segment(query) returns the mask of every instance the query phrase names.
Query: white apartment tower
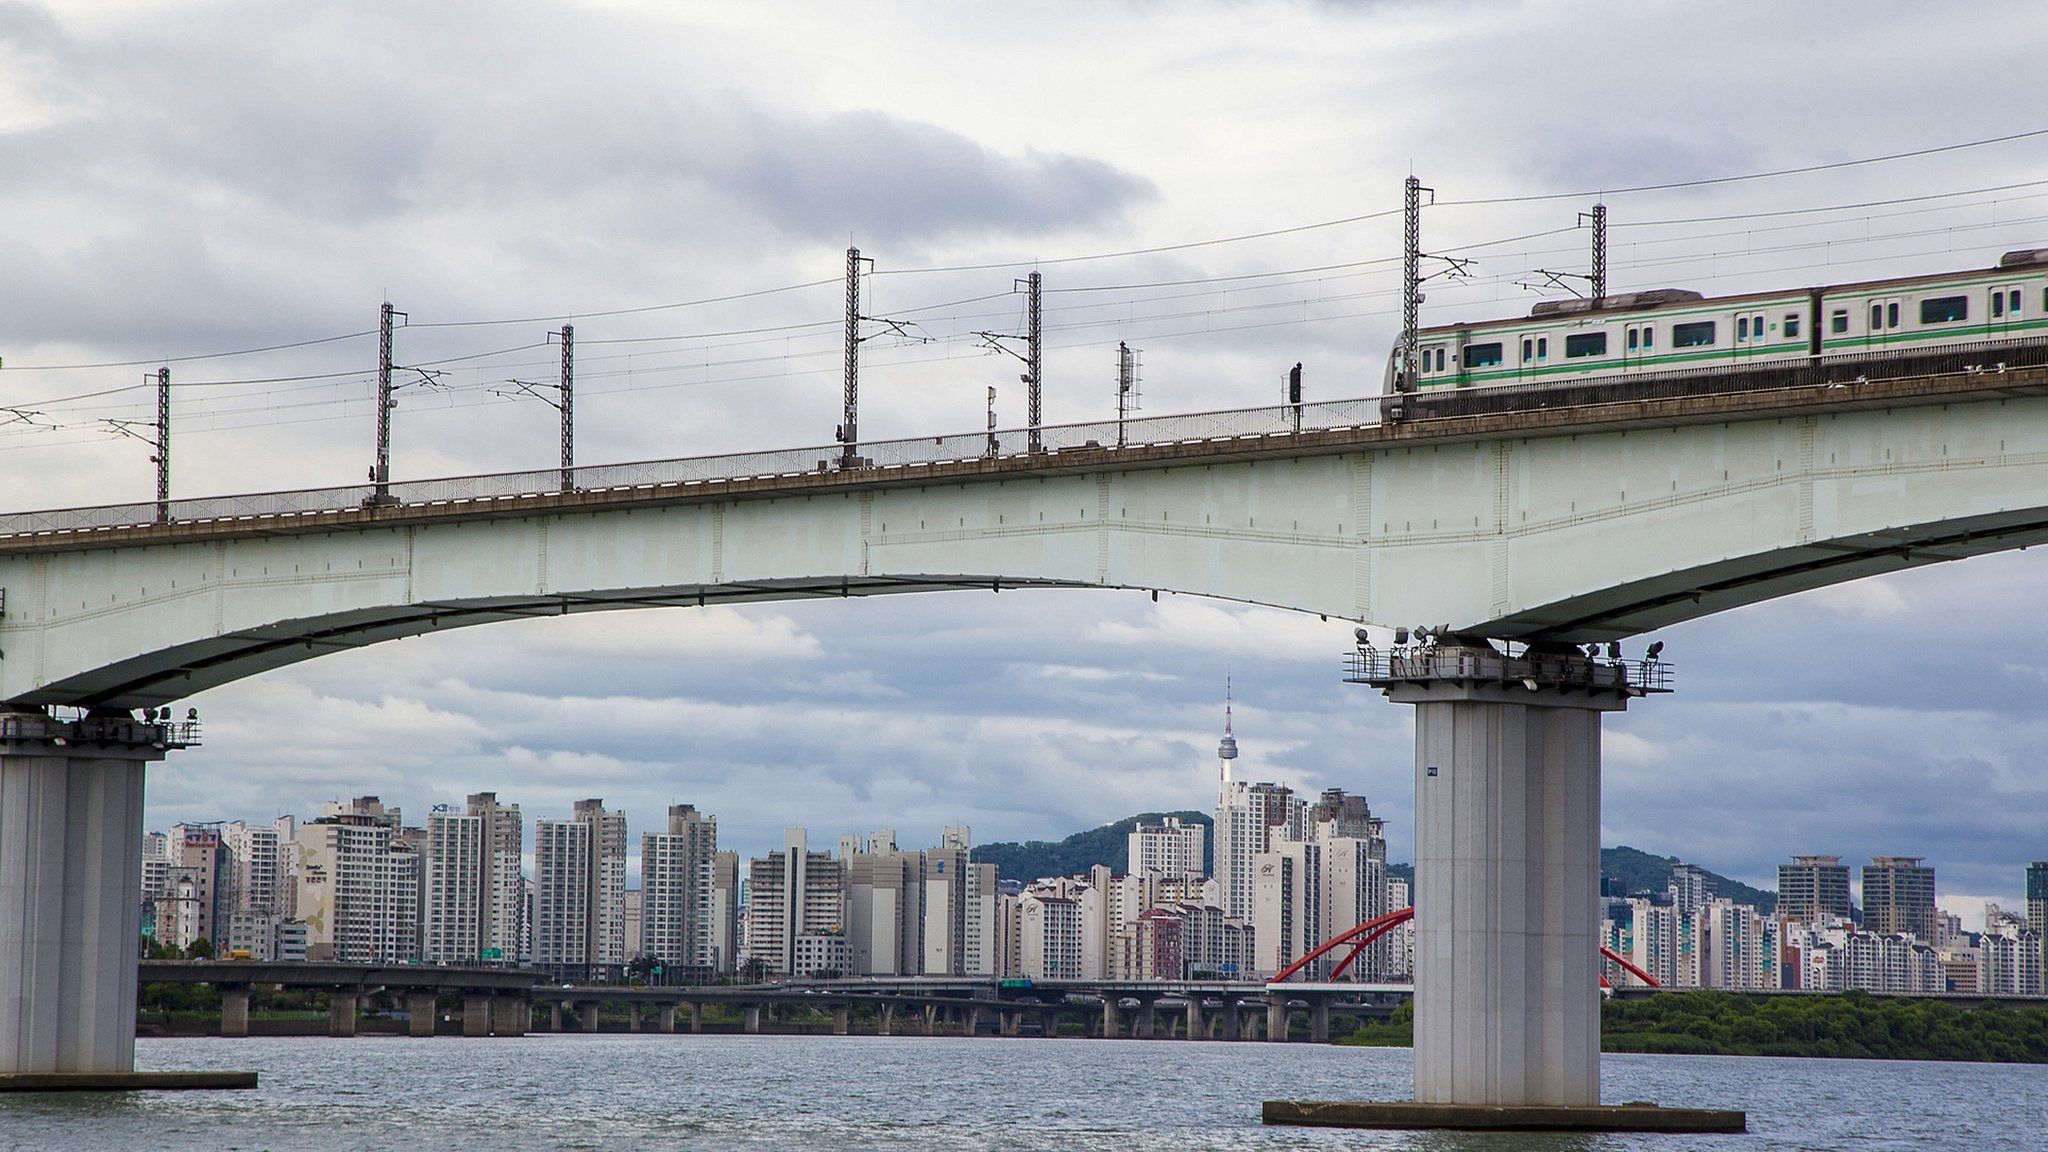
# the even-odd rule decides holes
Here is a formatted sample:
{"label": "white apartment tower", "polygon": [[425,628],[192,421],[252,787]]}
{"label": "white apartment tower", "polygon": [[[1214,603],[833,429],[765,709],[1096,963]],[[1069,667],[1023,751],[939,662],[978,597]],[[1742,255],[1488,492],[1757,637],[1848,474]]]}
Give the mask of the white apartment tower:
{"label": "white apartment tower", "polygon": [[749,867],[747,918],[747,950],[750,961],[760,959],[768,975],[802,975],[799,956],[815,949],[806,949],[805,941],[820,945],[822,937],[835,937],[845,946],[846,864],[827,854],[808,851],[805,829],[786,829],[784,847],[780,852],[751,860]]}
{"label": "white apartment tower", "polygon": [[1170,876],[1205,873],[1204,854],[1207,829],[1198,824],[1189,824],[1174,816],[1163,816],[1158,824],[1140,823],[1129,834],[1127,872],[1133,875],[1148,871]]}
{"label": "white apartment tower", "polygon": [[662,962],[668,967],[711,973],[717,971],[712,930],[713,861],[717,853],[717,818],[701,814],[692,804],[670,805],[666,833],[643,833],[641,851],[643,908],[641,952]]}
{"label": "white apartment tower", "polygon": [[534,965],[567,974],[589,976],[594,971],[625,963],[625,894],[626,814],[606,811],[598,798],[574,802],[570,821],[536,820],[533,956]]}
{"label": "white apartment tower", "polygon": [[299,828],[293,865],[295,912],[306,925],[307,960],[349,963],[403,963],[418,959],[420,855],[399,836],[397,810],[385,810],[375,797],[362,797],[348,803],[327,802],[321,818]]}
{"label": "white apartment tower", "polygon": [[428,818],[423,856],[424,879],[422,953],[427,963],[516,965],[527,959],[522,946],[523,892],[523,823],[518,805],[500,805],[494,792],[469,795],[463,811],[438,807]]}

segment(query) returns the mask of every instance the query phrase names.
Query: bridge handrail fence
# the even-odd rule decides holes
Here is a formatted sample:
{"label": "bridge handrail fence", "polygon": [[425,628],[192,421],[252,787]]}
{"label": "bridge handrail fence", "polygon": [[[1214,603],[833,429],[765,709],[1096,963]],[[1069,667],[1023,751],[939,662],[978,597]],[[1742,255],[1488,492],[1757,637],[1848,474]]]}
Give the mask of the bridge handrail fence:
{"label": "bridge handrail fence", "polygon": [[[1334,401],[1047,426],[1040,431],[1041,452],[1027,452],[1029,432],[1024,428],[863,442],[861,472],[883,474],[906,467],[990,459],[1049,458],[1070,450],[1117,451],[1165,444],[1220,441],[1377,425],[1381,396]],[[658,489],[713,483],[839,473],[843,445],[833,445],[602,465],[578,465],[572,472],[575,492]],[[169,522],[193,523],[289,518],[357,509],[373,504],[377,488],[367,484],[173,500],[169,505]],[[409,507],[474,504],[565,492],[561,468],[390,483],[391,503]],[[41,534],[86,533],[162,522],[160,506],[153,501],[0,514],[0,539]]]}

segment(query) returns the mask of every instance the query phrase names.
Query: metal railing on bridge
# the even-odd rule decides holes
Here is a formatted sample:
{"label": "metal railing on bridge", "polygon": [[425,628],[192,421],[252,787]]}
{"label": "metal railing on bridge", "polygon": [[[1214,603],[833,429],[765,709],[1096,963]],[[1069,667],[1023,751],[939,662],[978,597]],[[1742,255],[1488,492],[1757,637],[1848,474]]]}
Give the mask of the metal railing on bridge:
{"label": "metal railing on bridge", "polygon": [[[1039,431],[1040,452],[1027,452],[1031,431],[1023,428],[865,442],[858,445],[862,460],[854,471],[881,474],[908,467],[992,459],[1054,458],[1061,452],[1126,450],[1149,446],[1224,441],[1378,425],[1381,396],[1357,399],[1047,426]],[[154,501],[0,514],[0,539],[41,534],[87,533],[167,522],[189,524],[290,518],[358,509],[379,504],[377,485],[367,484],[173,500],[166,510]],[[840,473],[844,445],[834,445],[577,467],[570,474],[577,492],[635,490]],[[390,483],[388,503],[411,507],[474,504],[565,492],[563,469],[547,469]]]}

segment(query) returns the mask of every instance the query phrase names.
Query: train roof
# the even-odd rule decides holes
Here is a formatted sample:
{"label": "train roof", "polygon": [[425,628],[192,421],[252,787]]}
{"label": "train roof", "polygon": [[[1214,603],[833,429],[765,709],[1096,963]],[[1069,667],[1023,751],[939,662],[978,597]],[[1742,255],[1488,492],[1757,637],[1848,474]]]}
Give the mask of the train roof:
{"label": "train roof", "polygon": [[2048,247],[2007,251],[1995,266],[1883,279],[1796,287],[1710,297],[1694,290],[1675,288],[1651,289],[1602,297],[1597,311],[1593,301],[1584,299],[1539,301],[1532,306],[1527,317],[1510,316],[1418,327],[1418,336],[1452,333],[1473,328],[1600,313],[1640,313],[1707,303],[1737,303],[1781,299],[1789,295],[1817,292],[1828,293],[1902,287],[1947,281],[1962,276],[1975,276],[2048,267]]}

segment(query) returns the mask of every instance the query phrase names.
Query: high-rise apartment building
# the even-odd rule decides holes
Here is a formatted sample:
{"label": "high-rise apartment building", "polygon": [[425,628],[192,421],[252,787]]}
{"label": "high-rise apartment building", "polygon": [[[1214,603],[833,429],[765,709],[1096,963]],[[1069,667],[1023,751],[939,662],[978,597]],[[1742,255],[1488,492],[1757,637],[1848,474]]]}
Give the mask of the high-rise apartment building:
{"label": "high-rise apartment building", "polygon": [[1938,941],[1935,896],[1935,870],[1918,857],[1878,856],[1862,869],[1863,925],[1867,930],[1880,934],[1904,933],[1932,946]]}
{"label": "high-rise apartment building", "polygon": [[[1323,919],[1323,845],[1310,841],[1281,841],[1253,858],[1254,889],[1252,902],[1254,938],[1253,972],[1261,976],[1272,976],[1321,944],[1326,938]],[[1311,980],[1322,980],[1338,958],[1325,957],[1313,963],[1304,975]]]}
{"label": "high-rise apartment building", "polygon": [[1157,824],[1140,822],[1127,836],[1127,872],[1133,874],[1149,871],[1174,876],[1205,872],[1205,848],[1208,829],[1199,824],[1187,823],[1177,816],[1164,816]]}
{"label": "high-rise apartment building", "polygon": [[403,963],[418,959],[421,865],[419,854],[400,833],[397,809],[385,810],[375,797],[362,797],[345,804],[334,801],[323,805],[323,817],[298,828],[294,873],[296,918],[305,923],[307,959],[348,963]]}
{"label": "high-rise apartment building", "polygon": [[203,938],[218,946],[224,942],[225,914],[233,910],[233,878],[229,858],[218,827],[199,825],[175,825],[169,831],[169,844],[174,864],[183,870],[189,884],[189,895],[180,896],[188,911],[187,930],[194,940]]}
{"label": "high-rise apartment building", "polygon": [[1222,908],[1233,918],[1249,921],[1253,914],[1253,858],[1274,849],[1279,842],[1305,840],[1307,804],[1285,786],[1264,782],[1254,783],[1224,779],[1215,816],[1215,870]]}
{"label": "high-rise apartment building", "polygon": [[566,976],[588,978],[617,969],[625,963],[625,861],[627,830],[624,812],[606,812],[600,799],[575,801],[571,820],[536,820],[534,928],[533,957],[535,965]]}
{"label": "high-rise apartment building", "polygon": [[1082,971],[1082,928],[1079,901],[1069,897],[1028,891],[1018,900],[1019,975],[1036,980],[1069,980],[1079,978]]}
{"label": "high-rise apartment building", "polygon": [[1848,921],[1852,916],[1848,866],[1841,864],[1839,856],[1808,855],[1792,857],[1793,864],[1778,866],[1778,915],[1810,924],[1829,919]]}
{"label": "high-rise apartment building", "polygon": [[2036,933],[2048,939],[2048,861],[2038,861],[2030,864],[2026,871],[2027,925]]}
{"label": "high-rise apartment building", "polygon": [[670,805],[666,832],[642,834],[641,856],[643,910],[641,950],[673,971],[715,975],[714,948],[711,936],[713,860],[717,853],[717,818],[701,814],[692,804]]}
{"label": "high-rise apartment building", "polygon": [[731,851],[721,851],[714,854],[708,863],[701,937],[704,949],[693,963],[715,977],[733,974],[738,966],[741,880],[738,854]]}
{"label": "high-rise apartment building", "polygon": [[286,870],[277,827],[266,824],[250,825],[240,820],[223,825],[220,831],[221,842],[226,851],[226,863],[231,875],[227,900],[223,901],[231,913],[251,913],[267,916],[284,912],[281,881]]}
{"label": "high-rise apartment building", "polygon": [[422,955],[426,963],[519,965],[525,959],[520,944],[522,906],[523,828],[519,806],[498,804],[495,792],[470,795],[463,811],[438,807],[428,818],[422,849],[423,887]]}
{"label": "high-rise apartment building", "polygon": [[787,829],[782,851],[752,860],[749,865],[747,913],[747,949],[749,962],[758,961],[767,975],[809,975],[800,968],[799,955],[831,955],[834,951],[816,937],[835,937],[846,943],[846,864],[828,854],[809,852],[804,829]]}
{"label": "high-rise apartment building", "polygon": [[1689,917],[1697,909],[1708,903],[1712,896],[1707,883],[1704,870],[1695,865],[1680,862],[1674,865],[1667,886],[1667,892],[1675,914],[1681,917]]}

